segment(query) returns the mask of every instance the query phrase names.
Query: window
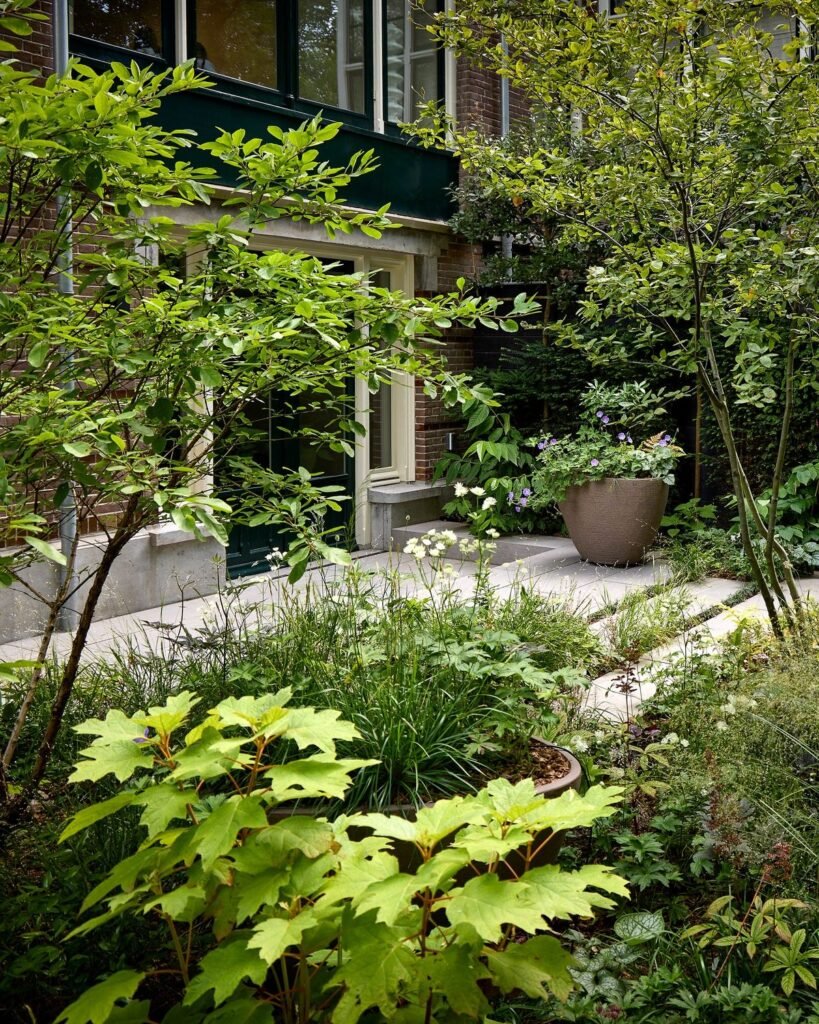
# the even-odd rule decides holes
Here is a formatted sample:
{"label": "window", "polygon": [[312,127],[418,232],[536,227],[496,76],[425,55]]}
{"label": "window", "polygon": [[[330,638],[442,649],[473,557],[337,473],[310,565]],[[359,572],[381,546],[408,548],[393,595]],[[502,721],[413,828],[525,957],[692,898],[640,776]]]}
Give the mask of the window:
{"label": "window", "polygon": [[190,6],[188,20],[189,56],[194,58],[198,69],[274,89],[279,88],[277,2],[273,0],[199,0]]}
{"label": "window", "polygon": [[442,98],[442,51],[436,46],[433,38],[426,30],[439,6],[436,0],[424,0],[421,6],[410,5],[404,0],[384,0],[385,102],[385,119],[393,123],[413,119],[420,104]]}
{"label": "window", "polygon": [[161,57],[165,54],[169,40],[165,38],[163,11],[163,0],[73,0],[70,6],[71,32],[87,38],[130,49],[149,57]]}
{"label": "window", "polygon": [[[113,49],[125,48],[150,59],[163,59],[170,63],[192,58],[200,70],[214,76],[223,92],[288,108],[310,116],[322,110],[349,123],[368,128],[415,118],[420,103],[443,98],[444,54],[426,30],[442,0],[296,0],[71,0],[72,51],[97,60],[123,59]],[[373,23],[381,34],[382,67],[374,67]],[[376,110],[376,78],[382,83],[383,106]]]}
{"label": "window", "polygon": [[365,112],[365,39],[364,8],[362,0],[298,0],[298,97],[311,101],[361,113]]}

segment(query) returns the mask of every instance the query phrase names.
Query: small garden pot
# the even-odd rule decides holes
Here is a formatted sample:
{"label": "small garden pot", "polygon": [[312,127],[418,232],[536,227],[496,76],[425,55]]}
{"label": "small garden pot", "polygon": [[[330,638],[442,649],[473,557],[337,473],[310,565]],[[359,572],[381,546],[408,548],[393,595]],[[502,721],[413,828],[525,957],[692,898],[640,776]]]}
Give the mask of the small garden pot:
{"label": "small garden pot", "polygon": [[667,503],[669,488],[665,482],[652,478],[605,478],[570,487],[565,498],[559,505],[571,539],[583,559],[592,563],[611,566],[627,566],[641,563],[647,551],[655,541]]}

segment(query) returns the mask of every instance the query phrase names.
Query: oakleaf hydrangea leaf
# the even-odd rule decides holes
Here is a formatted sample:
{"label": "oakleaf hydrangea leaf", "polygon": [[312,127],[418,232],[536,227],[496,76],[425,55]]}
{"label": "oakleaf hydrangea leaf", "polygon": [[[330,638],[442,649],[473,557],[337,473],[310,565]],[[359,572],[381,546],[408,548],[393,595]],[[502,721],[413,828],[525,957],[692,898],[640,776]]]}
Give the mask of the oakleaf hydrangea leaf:
{"label": "oakleaf hydrangea leaf", "polygon": [[246,977],[256,984],[261,984],[267,972],[267,966],[248,949],[248,932],[237,933],[229,939],[223,942],[205,956],[200,963],[200,972],[193,978],[188,986],[184,1002],[188,1006],[212,989],[214,1003],[217,1007],[235,993]]}
{"label": "oakleaf hydrangea leaf", "polygon": [[503,951],[486,950],[487,964],[495,983],[504,994],[520,990],[531,998],[547,998],[550,992],[564,1001],[573,989],[573,981],[568,969],[573,963],[571,955],[563,948],[558,940],[552,936],[538,935],[522,943],[512,943]]}
{"label": "oakleaf hydrangea leaf", "polygon": [[54,1024],[106,1024],[113,1009],[120,1000],[131,999],[146,974],[139,972],[127,970],[117,972],[86,991],[77,1000],[64,1010],[56,1020]]}

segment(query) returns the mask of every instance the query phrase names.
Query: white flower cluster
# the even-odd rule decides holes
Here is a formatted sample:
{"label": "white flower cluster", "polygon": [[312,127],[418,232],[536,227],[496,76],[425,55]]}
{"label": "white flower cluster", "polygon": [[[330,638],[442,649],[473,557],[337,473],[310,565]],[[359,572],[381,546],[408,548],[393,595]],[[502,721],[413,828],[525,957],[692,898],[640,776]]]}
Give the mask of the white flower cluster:
{"label": "white flower cluster", "polygon": [[[456,498],[465,498],[469,493],[477,497],[483,497],[486,493],[485,488],[478,486],[476,486],[469,488],[464,484],[460,482],[456,482],[454,486],[454,493]],[[486,499],[491,501],[493,505],[496,503],[495,499]]]}
{"label": "white flower cluster", "polygon": [[665,735],[660,742],[665,745],[678,745],[684,748],[689,747],[689,741],[686,739],[681,739],[676,732],[672,732]]}
{"label": "white flower cluster", "polygon": [[284,560],[285,556],[281,549],[274,547],[265,557],[268,562],[272,565],[281,564]]}
{"label": "white flower cluster", "polygon": [[421,537],[412,539],[405,545],[403,552],[414,557],[419,561],[426,557],[443,557],[448,549],[457,542],[457,537],[454,531],[448,530],[437,531],[432,529]]}
{"label": "white flower cluster", "polygon": [[583,753],[589,750],[589,743],[583,736],[573,736],[567,745],[574,751],[578,753]]}
{"label": "white flower cluster", "polygon": [[728,716],[736,714],[738,710],[746,710],[757,706],[757,701],[744,695],[740,694],[730,696],[725,704],[720,706],[719,710],[723,715]]}

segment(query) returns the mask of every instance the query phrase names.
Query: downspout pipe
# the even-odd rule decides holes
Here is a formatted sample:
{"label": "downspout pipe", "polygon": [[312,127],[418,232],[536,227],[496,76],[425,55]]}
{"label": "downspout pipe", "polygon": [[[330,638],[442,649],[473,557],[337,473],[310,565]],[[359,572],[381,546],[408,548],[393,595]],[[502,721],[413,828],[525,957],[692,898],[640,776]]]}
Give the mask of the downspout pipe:
{"label": "downspout pipe", "polygon": [[[78,527],[76,506],[71,480],[67,480],[68,492],[60,507],[59,524],[60,549],[68,564],[59,566],[59,589],[71,588],[75,585],[73,567]],[[74,235],[70,204],[70,194],[62,188],[56,197],[56,212],[57,222],[64,222],[65,246],[60,259],[57,286],[60,294],[70,296],[74,294],[73,273],[73,247]],[[67,74],[69,56],[69,25],[68,0],[53,0],[52,19],[53,71],[59,79]],[[60,610],[58,623],[61,630],[70,631],[75,628],[77,617],[72,595],[65,602]],[[70,351],[63,350],[62,356],[70,366],[72,359]],[[66,386],[67,392],[75,391],[75,382],[71,379]]]}
{"label": "downspout pipe", "polygon": [[[506,139],[510,130],[510,92],[509,79],[505,75],[501,79],[500,108],[500,134],[502,139]],[[506,260],[510,260],[512,256],[512,236],[508,233],[501,235],[501,255]],[[501,36],[501,43],[504,55],[508,57],[508,46],[505,36]],[[511,267],[507,267],[506,274],[507,279],[512,280]]]}

